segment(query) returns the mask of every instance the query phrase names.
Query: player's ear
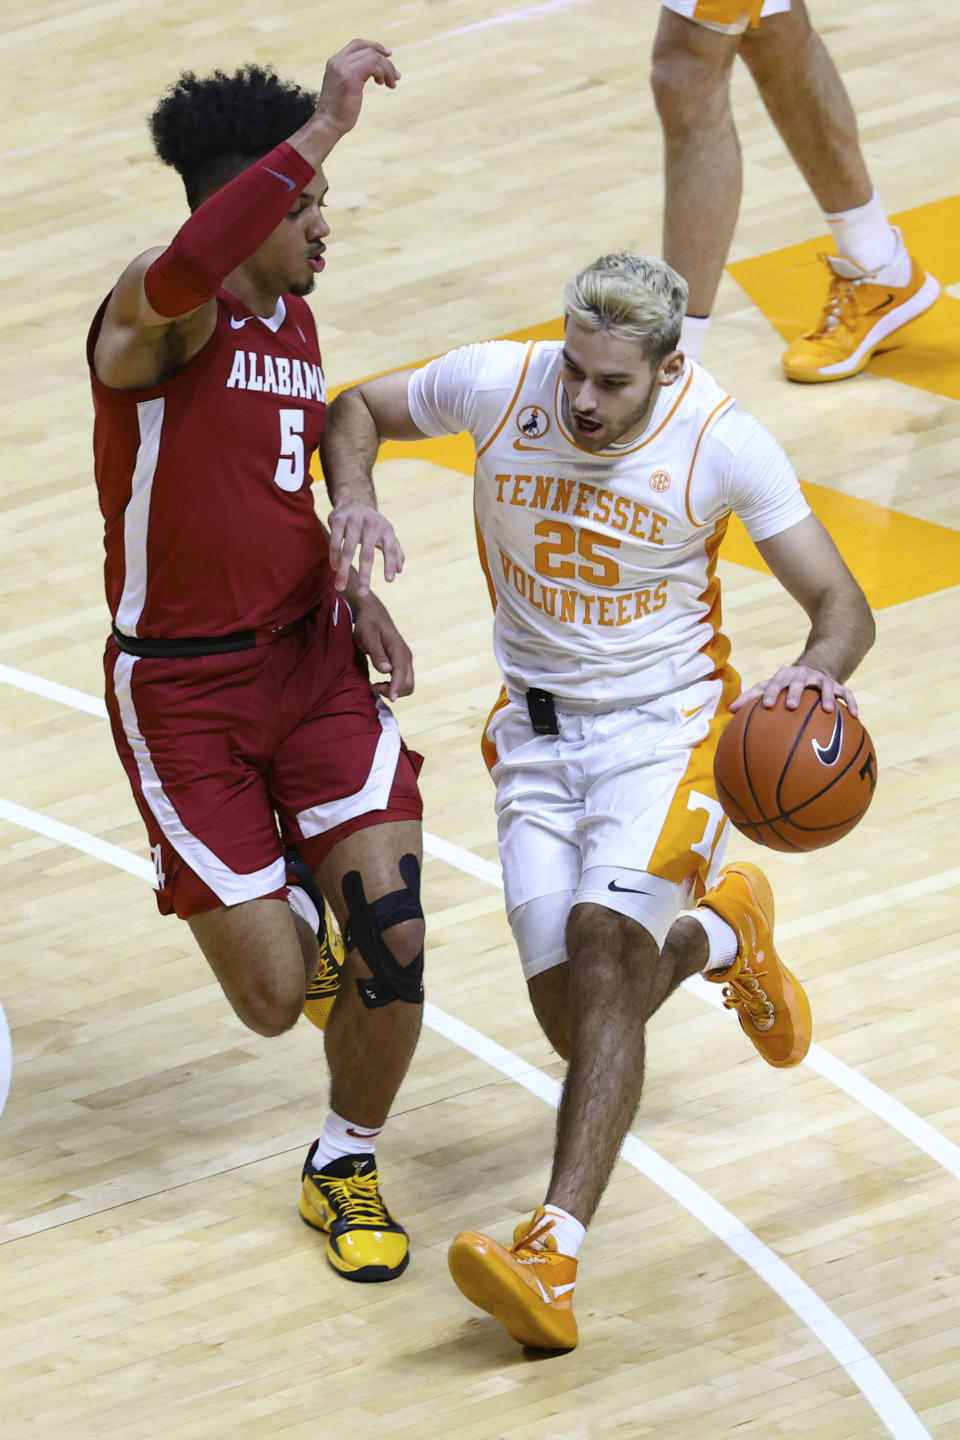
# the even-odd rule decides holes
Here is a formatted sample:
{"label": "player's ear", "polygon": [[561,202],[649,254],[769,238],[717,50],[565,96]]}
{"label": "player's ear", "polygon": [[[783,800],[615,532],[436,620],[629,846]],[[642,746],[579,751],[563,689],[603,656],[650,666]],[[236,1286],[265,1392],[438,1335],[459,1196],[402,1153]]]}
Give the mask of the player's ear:
{"label": "player's ear", "polygon": [[676,350],[671,352],[662,359],[658,368],[656,378],[659,384],[666,386],[674,384],[682,375],[685,363],[685,357],[681,351]]}

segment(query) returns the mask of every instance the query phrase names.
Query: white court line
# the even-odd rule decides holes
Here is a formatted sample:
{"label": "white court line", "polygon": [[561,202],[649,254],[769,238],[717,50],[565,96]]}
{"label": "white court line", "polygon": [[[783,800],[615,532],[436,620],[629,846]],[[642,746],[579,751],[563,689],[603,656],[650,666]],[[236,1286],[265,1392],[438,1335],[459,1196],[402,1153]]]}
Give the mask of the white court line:
{"label": "white court line", "polygon": [[536,19],[576,4],[591,3],[591,0],[543,0],[543,2],[465,25],[457,28],[441,32],[434,36],[428,37],[430,41],[442,40],[488,28]]}
{"label": "white court line", "polygon": [[13,1058],[11,1037],[6,1017],[2,1005],[0,1005],[0,1115],[2,1115],[9,1091],[12,1073]]}
{"label": "white court line", "polygon": [[405,74],[403,57],[412,51],[457,37],[490,28],[536,20],[572,6],[593,3],[593,0],[543,0],[543,3],[536,4],[447,30],[439,31],[408,42],[402,40],[390,41],[395,47],[394,58],[398,61],[401,69]]}
{"label": "white court line", "polygon": [[[634,1135],[627,1135],[620,1150],[621,1157],[671,1197],[741,1259],[766,1283],[812,1332],[843,1369],[896,1440],[933,1440],[923,1424],[878,1362],[816,1292],[748,1228],[700,1186]],[[559,1083],[469,1026],[427,1002],[423,1021],[434,1030],[557,1109],[561,1090]]]}
{"label": "white court line", "polygon": [[[934,1440],[878,1362],[814,1290],[729,1211],[681,1171],[633,1135],[625,1137],[620,1155],[697,1219],[761,1278],[815,1335],[846,1373],[895,1440]],[[428,1002],[424,1006],[424,1024],[556,1108],[561,1090],[559,1083],[476,1030]],[[148,862],[72,827],[0,799],[0,817],[64,843],[150,882],[155,878]]]}
{"label": "white court line", "polygon": [[[862,1074],[813,1042],[803,1063],[874,1114],[951,1174],[955,1179],[960,1180],[960,1147],[930,1124]],[[719,1010],[724,1009],[720,988],[698,977],[684,982],[683,987]]]}
{"label": "white court line", "polygon": [[0,818],[63,844],[154,884],[156,878],[153,866],[146,860],[84,831],[4,799],[0,797]]}
{"label": "white court line", "polygon": [[[906,1139],[960,1181],[960,1147],[884,1090],[817,1044],[812,1044],[804,1063]],[[960,867],[891,888],[888,892],[866,897],[778,926],[777,935],[791,938],[869,913],[875,913],[960,883]],[[39,832],[97,856],[145,879],[154,880],[148,862],[46,817],[35,817],[49,828]],[[5,665],[0,665],[0,681],[96,715],[107,715],[103,701],[71,688]],[[503,889],[500,867],[459,846],[424,831],[424,852],[497,888]],[[684,982],[687,989],[718,1009],[724,1008],[717,988],[698,978]],[[126,858],[125,863],[110,859],[106,851]],[[11,807],[27,817],[35,813]],[[104,849],[91,850],[88,842]],[[25,828],[38,828],[26,822]]]}
{"label": "white court line", "polygon": [[0,663],[0,682],[43,697],[99,717],[107,718],[107,709],[103,699],[61,684]]}

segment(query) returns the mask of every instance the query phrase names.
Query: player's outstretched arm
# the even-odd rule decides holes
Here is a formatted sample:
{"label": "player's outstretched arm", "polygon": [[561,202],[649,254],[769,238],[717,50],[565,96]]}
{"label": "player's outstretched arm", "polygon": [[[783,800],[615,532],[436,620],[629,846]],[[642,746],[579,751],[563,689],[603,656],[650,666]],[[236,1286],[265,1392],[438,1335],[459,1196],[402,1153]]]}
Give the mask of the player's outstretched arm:
{"label": "player's outstretched arm", "polygon": [[360,113],[365,85],[369,79],[390,89],[396,88],[400,75],[390,58],[390,49],[376,42],[354,39],[327,62],[317,107],[308,123],[289,138],[289,144],[300,153],[315,170],[319,168],[336,143],[355,126]]}
{"label": "player's outstretched arm", "polygon": [[795,709],[805,686],[820,688],[824,710],[833,711],[837,699],[843,700],[854,715],[858,713],[855,697],[842,683],[853,673],[875,639],[875,621],[863,591],[847,567],[828,532],[812,514],[796,524],[756,546],[776,578],[809,615],[811,626],[803,652],[792,665],[782,667],[768,680],[755,685],[730,706],[735,710],[762,694],[764,706],[772,706],[781,692],[787,690],[786,707]]}
{"label": "player's outstretched arm", "polygon": [[385,580],[392,581],[403,568],[404,555],[391,524],[378,510],[372,472],[380,445],[385,439],[417,440],[424,437],[411,418],[407,397],[410,369],[391,373],[342,392],[329,407],[319,452],[332,507],[328,522],[330,533],[330,563],[336,572],[335,587],[342,592],[346,588],[355,553],[359,570],[358,593],[365,596],[369,591],[375,550],[382,551]]}
{"label": "player's outstretched arm", "polygon": [[214,297],[227,276],[255,253],[290,211],[292,202],[309,184],[336,143],[356,124],[368,79],[394,89],[400,77],[384,45],[356,39],[328,61],[316,109],[307,124],[202,202],[180,229],[169,246],[142,254],[122,273],[111,296],[96,345],[95,370],[104,383],[120,388],[150,385],[183,367],[210,338],[216,319]]}

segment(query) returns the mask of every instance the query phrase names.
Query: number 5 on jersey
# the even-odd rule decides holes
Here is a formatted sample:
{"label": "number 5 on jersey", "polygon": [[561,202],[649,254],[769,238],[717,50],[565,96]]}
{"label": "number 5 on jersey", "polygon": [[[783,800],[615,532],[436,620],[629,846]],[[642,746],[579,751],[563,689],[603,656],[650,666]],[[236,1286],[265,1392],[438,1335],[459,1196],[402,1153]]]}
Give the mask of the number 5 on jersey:
{"label": "number 5 on jersey", "polygon": [[274,479],[278,487],[287,492],[294,492],[300,489],[304,481],[305,459],[303,435],[304,427],[304,411],[300,409],[280,409],[278,413],[280,428],[280,451]]}

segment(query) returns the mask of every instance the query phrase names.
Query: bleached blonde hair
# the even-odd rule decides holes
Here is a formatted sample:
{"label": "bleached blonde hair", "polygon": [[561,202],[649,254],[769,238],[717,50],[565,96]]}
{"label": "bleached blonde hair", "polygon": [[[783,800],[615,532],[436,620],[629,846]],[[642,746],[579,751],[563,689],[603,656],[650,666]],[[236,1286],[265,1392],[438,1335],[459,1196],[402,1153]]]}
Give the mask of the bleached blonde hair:
{"label": "bleached blonde hair", "polygon": [[626,251],[604,255],[574,274],[564,289],[563,300],[565,317],[592,331],[607,330],[641,340],[649,359],[655,364],[679,346],[681,324],[686,308],[688,286],[681,276],[661,260]]}

